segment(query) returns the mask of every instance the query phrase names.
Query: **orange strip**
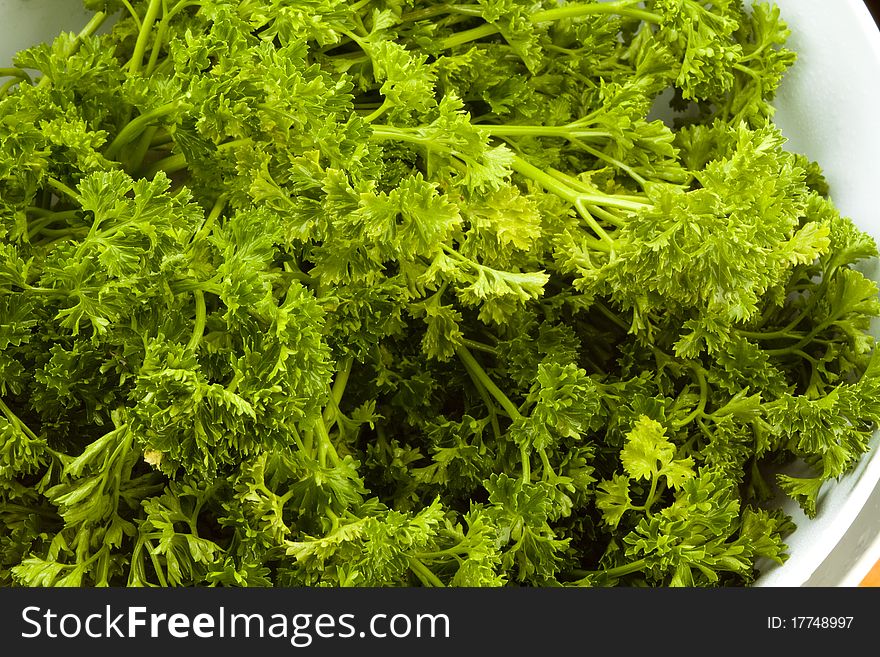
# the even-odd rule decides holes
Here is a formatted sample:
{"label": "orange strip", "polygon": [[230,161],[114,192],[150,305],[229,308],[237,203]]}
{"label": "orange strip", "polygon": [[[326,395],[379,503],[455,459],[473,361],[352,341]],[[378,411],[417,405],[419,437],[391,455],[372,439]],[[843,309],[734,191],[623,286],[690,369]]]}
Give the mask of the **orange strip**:
{"label": "orange strip", "polygon": [[878,561],[860,583],[859,586],[864,587],[880,587],[880,561]]}

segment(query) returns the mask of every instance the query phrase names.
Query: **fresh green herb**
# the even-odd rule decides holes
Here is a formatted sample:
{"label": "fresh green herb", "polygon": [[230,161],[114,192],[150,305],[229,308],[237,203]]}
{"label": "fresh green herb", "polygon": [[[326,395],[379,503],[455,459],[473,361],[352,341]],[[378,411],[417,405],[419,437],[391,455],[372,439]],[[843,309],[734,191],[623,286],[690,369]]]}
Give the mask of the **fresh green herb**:
{"label": "fresh green herb", "polygon": [[[818,165],[788,151],[773,121],[773,94],[795,55],[784,46],[789,32],[775,7],[728,0],[615,1],[483,0],[470,4],[408,0],[87,0],[95,17],[82,31],[18,53],[0,91],[0,582],[6,585],[459,586],[723,586],[751,584],[761,560],[784,562],[792,523],[774,496],[781,490],[814,515],[822,492],[864,456],[880,416],[880,370],[868,324],[880,313],[876,284],[853,265],[877,255],[874,241],[832,206]],[[676,115],[666,123],[655,116],[670,99]],[[779,468],[795,461],[807,474]]]}

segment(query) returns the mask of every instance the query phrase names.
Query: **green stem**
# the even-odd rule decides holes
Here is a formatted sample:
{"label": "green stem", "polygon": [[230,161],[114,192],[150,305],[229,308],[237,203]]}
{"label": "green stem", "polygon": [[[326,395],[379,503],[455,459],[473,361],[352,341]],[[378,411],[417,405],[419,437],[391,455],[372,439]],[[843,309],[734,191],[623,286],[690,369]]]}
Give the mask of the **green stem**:
{"label": "green stem", "polygon": [[[182,154],[177,154],[162,159],[156,162],[149,168],[145,174],[146,178],[151,178],[161,170],[167,174],[171,174],[185,169],[188,164],[186,157]],[[217,151],[223,151],[240,146],[248,145],[252,143],[252,139],[248,138],[242,138],[217,145]]]}
{"label": "green stem", "polygon": [[379,125],[372,127],[370,136],[380,140],[389,139],[422,145],[432,145],[430,140],[408,131],[406,128],[397,128],[390,126]]}
{"label": "green stem", "polygon": [[400,23],[415,22],[425,20],[439,16],[453,13],[477,17],[482,17],[482,8],[477,5],[437,5],[403,14],[400,19]]}
{"label": "green stem", "polygon": [[129,62],[129,75],[137,75],[140,71],[147,45],[153,25],[157,18],[161,9],[162,0],[151,0],[146,11],[141,27],[139,31],[132,56]]}
{"label": "green stem", "polygon": [[28,506],[11,503],[0,503],[0,513],[13,513],[26,515],[35,514],[49,520],[59,521],[62,519],[55,510],[37,506]]}
{"label": "green stem", "polygon": [[770,349],[765,350],[766,355],[777,356],[795,353],[798,350],[807,345],[812,341],[824,330],[835,323],[826,320],[818,325],[808,333],[796,342],[784,348]]}
{"label": "green stem", "polygon": [[186,348],[189,351],[195,351],[204,334],[206,323],[206,307],[204,294],[202,290],[197,289],[193,291],[195,301],[195,319],[192,334]]}
{"label": "green stem", "polygon": [[393,103],[392,103],[386,99],[377,109],[371,113],[363,117],[363,119],[366,123],[370,123],[376,119],[380,117],[393,107]]}
{"label": "green stem", "polygon": [[424,564],[420,560],[413,556],[408,556],[409,564],[411,569],[425,585],[440,588],[445,588],[445,586],[441,580]]}
{"label": "green stem", "polygon": [[499,28],[489,23],[464,31],[455,34],[442,40],[439,45],[441,50],[450,49],[466,43],[499,33]]}
{"label": "green stem", "polygon": [[607,223],[618,228],[625,226],[625,221],[620,217],[608,210],[599,206],[593,205],[589,205],[587,206],[591,213],[602,219]]}
{"label": "green stem", "polygon": [[578,139],[575,144],[598,159],[618,168],[626,173],[643,188],[646,183],[646,179],[640,175],[628,165],[582,142]]}
{"label": "green stem", "polygon": [[646,566],[646,559],[640,559],[635,561],[612,568],[600,571],[592,571],[578,570],[572,571],[576,576],[583,577],[591,575],[600,575],[612,578],[616,578],[636,572],[640,571]]}
{"label": "green stem", "polygon": [[587,203],[581,197],[574,205],[580,216],[584,219],[595,234],[599,236],[600,240],[606,243],[608,252],[613,255],[615,243],[613,239],[596,220],[590,211]]}
{"label": "green stem", "polygon": [[73,200],[78,201],[79,197],[78,193],[55,178],[50,177],[46,179],[49,186],[67,196]]}
{"label": "green stem", "polygon": [[128,12],[130,17],[134,21],[136,29],[140,31],[142,27],[142,21],[138,13],[134,9],[128,0],[120,0]]}
{"label": "green stem", "polygon": [[211,232],[215,224],[225,208],[227,201],[225,194],[221,194],[216,201],[205,221],[196,234],[192,238],[191,244],[196,244],[208,236]]}
{"label": "green stem", "polygon": [[542,480],[549,480],[557,475],[553,468],[545,449],[542,448],[537,450],[543,467]]}
{"label": "green stem", "polygon": [[17,78],[12,78],[9,80],[0,87],[0,100],[6,97],[11,89],[16,85],[21,83],[21,79]]}
{"label": "green stem", "polygon": [[105,154],[108,159],[115,159],[122,147],[128,143],[137,136],[144,130],[154,121],[179,109],[181,105],[179,101],[174,101],[153,109],[139,116],[130,122],[118,133],[116,137],[106,150]]}
{"label": "green stem", "polygon": [[7,418],[10,424],[18,428],[26,435],[33,440],[39,440],[38,436],[25,425],[23,421],[19,419],[17,415],[6,405],[4,401],[0,397],[0,410]]}
{"label": "green stem", "polygon": [[570,18],[575,18],[590,15],[615,15],[642,20],[651,23],[659,24],[662,20],[661,15],[631,6],[638,3],[633,0],[623,0],[616,2],[603,2],[595,4],[570,4],[560,7],[534,13],[531,17],[531,21],[536,23],[549,22]]}
{"label": "green stem", "polygon": [[158,557],[153,551],[152,547],[152,543],[147,543],[147,550],[148,552],[161,587],[166,589],[168,585],[160,564]]}
{"label": "green stem", "polygon": [[318,459],[319,463],[322,467],[326,466],[326,457],[329,456],[332,463],[337,466],[341,463],[337,452],[333,444],[323,420],[318,420],[315,424],[315,430],[318,440]]}
{"label": "green stem", "polygon": [[686,417],[679,421],[673,423],[674,426],[679,427],[685,426],[697,418],[704,415],[709,395],[708,384],[704,373],[702,367],[694,367],[693,370],[696,374],[700,390],[700,399],[697,407]]}
{"label": "green stem", "polygon": [[496,356],[498,355],[497,349],[489,345],[479,342],[465,338],[462,338],[461,343],[466,346],[470,348],[476,350]]}
{"label": "green stem", "polygon": [[573,189],[568,185],[564,183],[528,162],[519,156],[514,156],[511,166],[514,170],[538,183],[548,191],[556,195],[574,205],[581,198],[581,194]]}
{"label": "green stem", "polygon": [[810,297],[805,308],[791,321],[783,328],[773,331],[764,332],[741,329],[736,329],[737,333],[747,338],[758,339],[768,339],[789,338],[793,337],[791,333],[809,314],[816,299],[820,297],[817,293]]}
{"label": "green stem", "polygon": [[465,367],[466,370],[477,391],[486,407],[489,414],[490,422],[495,440],[499,443],[502,439],[502,434],[498,420],[496,407],[489,393],[481,381],[470,368]]}
{"label": "green stem", "polygon": [[574,190],[587,196],[591,195],[597,195],[603,202],[602,204],[607,206],[636,211],[651,205],[648,198],[644,195],[624,194],[617,194],[610,196],[602,194],[594,187],[589,186],[580,179],[561,172],[553,168],[549,168],[545,171],[557,180],[565,184]]}
{"label": "green stem", "polygon": [[590,213],[586,206],[591,203],[610,205],[616,205],[616,201],[613,197],[579,192],[573,189],[568,185],[531,164],[519,156],[514,156],[511,166],[517,172],[537,182],[550,192],[571,203],[593,231],[606,245],[600,249],[613,255],[615,242]]}
{"label": "green stem", "polygon": [[468,548],[461,543],[459,543],[447,549],[430,552],[418,552],[413,555],[411,555],[420,560],[426,560],[441,559],[449,556],[453,557],[462,555],[468,553]]}
{"label": "green stem", "polygon": [[652,478],[652,483],[644,505],[643,506],[643,510],[650,515],[652,506],[662,494],[665,489],[665,485],[663,485],[659,475],[654,475]]}
{"label": "green stem", "polygon": [[508,397],[501,391],[484,370],[465,346],[461,345],[456,349],[456,353],[462,361],[470,374],[478,379],[486,389],[499,403],[512,420],[516,420],[522,417],[518,409]]}
{"label": "green stem", "polygon": [[574,205],[581,203],[612,207],[633,211],[637,211],[651,206],[648,203],[628,197],[607,195],[583,191],[574,188],[575,184],[580,183],[576,179],[556,171],[551,174],[536,167],[519,156],[514,156],[511,166],[516,171],[542,185],[549,191],[553,192]]}
{"label": "green stem", "polygon": [[0,67],[0,77],[9,77],[18,78],[27,81],[28,83],[32,83],[32,78],[26,70],[14,67]]}
{"label": "green stem", "polygon": [[153,140],[150,145],[150,147],[155,149],[170,143],[173,142],[173,134],[165,128],[159,128]]}
{"label": "green stem", "polygon": [[167,31],[168,23],[167,17],[164,17],[158,24],[154,41],[151,48],[150,57],[144,74],[148,76],[154,72],[161,50],[161,46],[165,36],[165,32]]}
{"label": "green stem", "polygon": [[140,168],[148,150],[149,150],[153,137],[158,129],[158,126],[153,125],[146,128],[138,141],[136,146],[126,156],[124,160],[124,165],[128,171],[135,171]]}
{"label": "green stem", "polygon": [[35,246],[46,247],[58,241],[62,238],[71,237],[81,237],[88,234],[88,228],[84,226],[79,227],[73,227],[53,229],[44,227],[36,233],[45,238],[33,243],[33,237],[29,235],[29,238]]}
{"label": "green stem", "polygon": [[[576,18],[592,15],[616,15],[658,24],[662,21],[662,15],[632,6],[637,3],[633,0],[622,0],[617,2],[603,2],[592,4],[570,4],[553,9],[536,12],[530,16],[531,22],[536,23],[553,22],[565,19]],[[440,43],[441,49],[448,49],[489,36],[499,33],[500,29],[494,25],[489,23],[471,29],[463,31],[443,39]]]}
{"label": "green stem", "polygon": [[[28,240],[32,240],[39,234],[44,233],[48,235],[59,234],[59,228],[54,230],[47,228],[54,223],[60,221],[66,221],[79,218],[81,210],[69,210],[57,212],[46,211],[41,218],[34,221],[29,224],[28,235]],[[78,231],[86,229],[84,227],[72,227],[68,226],[60,230],[65,233]]]}
{"label": "green stem", "polygon": [[587,139],[595,139],[610,138],[611,134],[605,131],[590,129],[579,129],[575,126],[570,125],[556,126],[524,125],[493,125],[479,124],[475,126],[482,132],[491,136],[506,137],[524,136],[572,138]]}
{"label": "green stem", "polygon": [[330,402],[325,409],[323,415],[323,419],[326,427],[331,427],[337,416],[339,407],[353,367],[353,357],[349,356],[343,361],[341,366],[338,370],[331,391]]}

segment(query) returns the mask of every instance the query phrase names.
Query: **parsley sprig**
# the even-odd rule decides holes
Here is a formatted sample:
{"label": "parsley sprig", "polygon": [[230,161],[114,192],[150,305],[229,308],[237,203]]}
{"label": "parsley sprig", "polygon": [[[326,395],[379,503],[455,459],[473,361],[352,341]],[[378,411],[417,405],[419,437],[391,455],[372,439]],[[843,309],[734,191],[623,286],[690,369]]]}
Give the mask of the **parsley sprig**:
{"label": "parsley sprig", "polygon": [[[81,30],[22,51],[0,73],[0,481],[0,583],[20,585],[429,586],[721,586],[750,584],[764,560],[784,562],[792,523],[777,501],[782,492],[813,516],[825,489],[864,457],[880,416],[880,370],[869,326],[880,311],[876,284],[861,272],[877,245],[831,204],[819,165],[788,151],[773,118],[773,94],[794,58],[778,8],[723,0],[421,2],[414,0],[87,0],[94,18]],[[672,119],[659,120],[657,110],[671,97]]]}

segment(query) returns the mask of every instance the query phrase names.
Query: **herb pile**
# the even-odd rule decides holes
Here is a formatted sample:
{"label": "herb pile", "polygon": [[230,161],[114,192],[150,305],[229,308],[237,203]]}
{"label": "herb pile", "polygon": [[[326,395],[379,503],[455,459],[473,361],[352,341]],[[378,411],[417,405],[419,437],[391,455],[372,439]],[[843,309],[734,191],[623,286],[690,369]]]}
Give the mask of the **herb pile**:
{"label": "herb pile", "polygon": [[[877,286],[852,265],[876,255],[875,242],[832,206],[819,165],[784,149],[785,138],[772,123],[774,91],[796,55],[785,47],[788,31],[776,7],[729,0],[588,1],[484,0],[469,4],[406,0],[88,0],[95,17],[82,31],[18,53],[0,91],[0,583],[5,585],[462,586],[742,586],[754,581],[760,560],[784,562],[792,520],[771,500],[781,490],[814,516],[820,492],[863,457],[880,416],[880,371],[868,325],[880,311]],[[681,112],[666,124],[653,113],[670,103]],[[781,474],[780,465],[799,460],[806,475]]]}

